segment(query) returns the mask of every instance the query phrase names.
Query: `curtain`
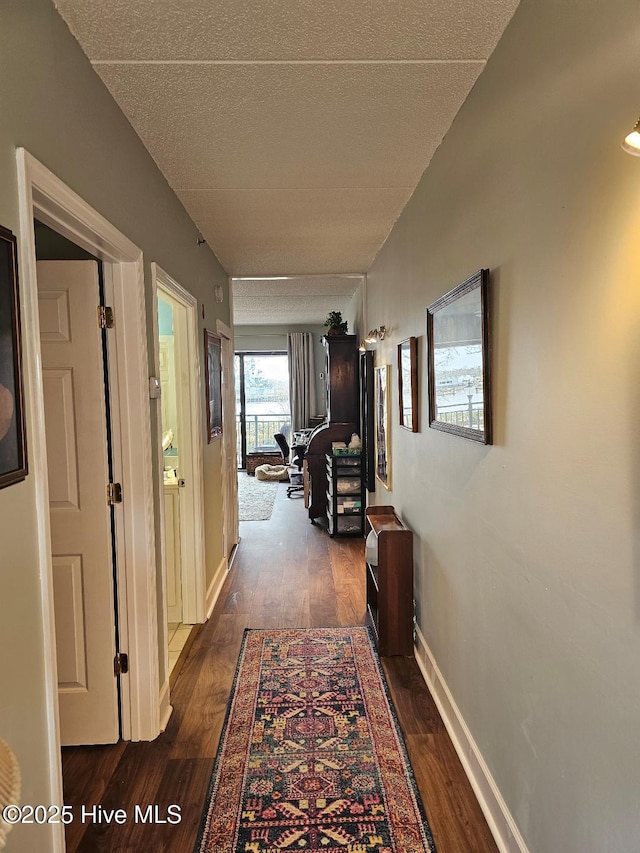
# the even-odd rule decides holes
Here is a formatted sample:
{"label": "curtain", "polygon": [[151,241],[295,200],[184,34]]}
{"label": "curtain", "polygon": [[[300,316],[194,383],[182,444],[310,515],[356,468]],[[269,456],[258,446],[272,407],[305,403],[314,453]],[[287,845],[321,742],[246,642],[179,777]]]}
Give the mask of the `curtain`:
{"label": "curtain", "polygon": [[292,332],[287,335],[288,364],[289,368],[289,383],[292,433],[308,426],[309,420],[315,409],[315,379],[313,345],[313,338],[311,333],[299,332]]}

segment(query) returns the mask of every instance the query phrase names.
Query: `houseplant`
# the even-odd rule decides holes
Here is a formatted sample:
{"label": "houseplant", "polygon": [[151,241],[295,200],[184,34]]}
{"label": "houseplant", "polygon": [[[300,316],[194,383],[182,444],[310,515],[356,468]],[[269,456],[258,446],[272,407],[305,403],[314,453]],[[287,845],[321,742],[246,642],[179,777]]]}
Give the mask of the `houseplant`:
{"label": "houseplant", "polygon": [[328,315],[323,325],[328,328],[327,335],[331,336],[334,335],[342,335],[347,334],[348,329],[348,325],[347,321],[343,321],[340,311],[331,311]]}

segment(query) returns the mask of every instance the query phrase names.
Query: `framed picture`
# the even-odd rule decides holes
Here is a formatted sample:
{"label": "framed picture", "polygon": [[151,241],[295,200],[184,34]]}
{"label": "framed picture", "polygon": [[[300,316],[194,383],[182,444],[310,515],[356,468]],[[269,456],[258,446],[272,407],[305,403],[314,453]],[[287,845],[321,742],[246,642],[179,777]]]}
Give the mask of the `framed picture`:
{"label": "framed picture", "polygon": [[373,352],[367,351],[360,354],[360,375],[362,442],[362,456],[364,467],[364,480],[367,491],[375,492],[375,440],[374,425],[375,421],[374,386],[374,375]]}
{"label": "framed picture", "polygon": [[23,381],[22,372],[16,239],[12,232],[0,226],[0,489],[25,479],[27,472],[26,436],[23,415]]}
{"label": "framed picture", "polygon": [[418,374],[417,337],[411,337],[398,344],[398,384],[399,418],[400,426],[413,432],[418,432]]}
{"label": "framed picture", "polygon": [[489,270],[482,269],[427,308],[428,365],[429,369],[429,407],[430,427],[491,445],[490,335],[488,302]]}
{"label": "framed picture", "polygon": [[207,438],[209,444],[222,435],[222,409],[221,386],[221,338],[205,329],[204,333],[205,339],[205,374],[207,401]]}
{"label": "framed picture", "polygon": [[383,365],[375,368],[375,424],[376,446],[376,476],[389,491],[391,487],[391,458],[390,453],[391,447],[390,436],[389,385],[390,365]]}

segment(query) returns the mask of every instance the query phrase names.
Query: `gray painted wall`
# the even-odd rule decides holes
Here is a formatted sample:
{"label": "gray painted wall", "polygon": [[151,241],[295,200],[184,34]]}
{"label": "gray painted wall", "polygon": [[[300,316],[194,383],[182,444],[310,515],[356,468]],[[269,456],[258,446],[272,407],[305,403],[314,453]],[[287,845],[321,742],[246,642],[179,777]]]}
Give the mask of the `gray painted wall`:
{"label": "gray painted wall", "polygon": [[[638,116],[639,7],[637,0],[524,0],[368,275],[366,325],[393,327],[392,338],[377,346],[377,362],[396,365],[395,345],[410,334],[420,336],[420,433],[398,429],[396,387],[393,381],[392,494],[377,485],[376,503],[394,503],[414,531],[418,622],[452,693],[532,853],[625,853],[640,849],[638,722],[640,715],[640,391],[640,160],[622,153],[620,143]],[[495,444],[490,447],[428,429],[425,345],[426,306],[483,266],[492,269],[493,360]]]}
{"label": "gray painted wall", "polygon": [[[208,248],[196,246],[197,231],[135,133],[106,90],[49,0],[3,0],[0,8],[0,223],[20,236],[15,148],[22,145],[144,251],[146,282],[150,285],[150,262],[154,260],[198,299],[206,314],[202,324],[214,329],[217,316],[229,323],[227,275]],[[36,544],[36,520],[33,476],[0,492],[0,668],[3,678],[0,694],[0,735],[13,746],[22,767],[23,803],[49,803],[43,659],[42,618]],[[205,446],[205,494],[207,570],[210,578],[222,558],[222,498],[220,488],[220,442]],[[49,829],[32,825],[12,829],[8,843],[12,853],[46,853],[52,848]],[[217,306],[212,291],[217,282],[225,289],[225,303]],[[147,323],[155,323],[155,306],[147,293]],[[28,441],[33,428],[27,408]]]}

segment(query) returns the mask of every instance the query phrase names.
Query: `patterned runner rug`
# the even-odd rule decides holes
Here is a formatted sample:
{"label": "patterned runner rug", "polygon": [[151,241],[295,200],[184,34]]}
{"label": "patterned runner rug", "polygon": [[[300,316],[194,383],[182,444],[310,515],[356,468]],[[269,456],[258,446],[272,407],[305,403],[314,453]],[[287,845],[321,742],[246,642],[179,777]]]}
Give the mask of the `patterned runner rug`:
{"label": "patterned runner rug", "polygon": [[367,628],[341,628],[246,631],[196,848],[197,853],[280,853],[284,851],[324,851],[328,853],[424,853],[435,849],[376,653]]}

